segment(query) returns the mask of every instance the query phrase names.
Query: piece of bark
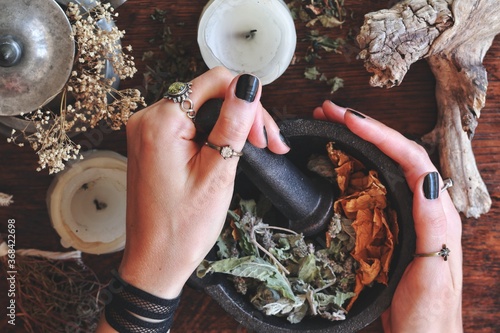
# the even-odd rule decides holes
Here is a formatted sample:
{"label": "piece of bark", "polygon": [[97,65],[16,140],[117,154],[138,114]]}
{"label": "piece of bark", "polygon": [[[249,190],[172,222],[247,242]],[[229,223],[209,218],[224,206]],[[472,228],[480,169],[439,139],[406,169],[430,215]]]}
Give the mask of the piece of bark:
{"label": "piece of bark", "polygon": [[494,38],[500,31],[500,0],[407,0],[399,3],[390,9],[386,9],[366,15],[364,24],[357,39],[361,49],[359,57],[365,60],[365,67],[375,75],[370,79],[370,85],[389,88],[400,84],[412,63],[423,58],[427,60],[436,78],[436,96],[438,108],[438,119],[434,130],[422,138],[426,143],[436,146],[439,151],[442,178],[452,178],[455,184],[449,191],[457,210],[464,213],[467,217],[477,217],[488,212],[491,206],[491,199],[476,165],[471,143],[481,110],[484,106],[488,82],[486,70],[481,63]]}

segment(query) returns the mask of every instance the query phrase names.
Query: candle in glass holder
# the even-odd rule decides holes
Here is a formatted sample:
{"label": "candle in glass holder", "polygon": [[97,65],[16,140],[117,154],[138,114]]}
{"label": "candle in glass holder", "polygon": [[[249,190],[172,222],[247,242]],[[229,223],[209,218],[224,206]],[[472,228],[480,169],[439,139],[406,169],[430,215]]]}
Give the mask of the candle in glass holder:
{"label": "candle in glass holder", "polygon": [[201,15],[198,27],[198,42],[203,59],[209,68],[224,66],[235,74],[248,73],[255,75],[260,78],[262,84],[268,84],[280,77],[289,65],[294,55],[296,44],[296,34],[294,22],[287,5],[281,0],[211,0],[206,5]]}
{"label": "candle in glass holder", "polygon": [[48,190],[47,205],[53,227],[61,237],[61,244],[65,247],[72,247],[83,252],[95,254],[101,254],[123,250],[125,243],[126,213],[126,157],[111,151],[93,151],[86,154],[83,160],[71,164],[63,171],[56,176]]}

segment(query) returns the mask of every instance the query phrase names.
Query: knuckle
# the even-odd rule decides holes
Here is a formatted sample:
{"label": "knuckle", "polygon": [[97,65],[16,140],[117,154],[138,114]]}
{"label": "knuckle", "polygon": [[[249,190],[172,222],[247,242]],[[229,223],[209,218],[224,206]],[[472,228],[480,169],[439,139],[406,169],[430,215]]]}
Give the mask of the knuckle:
{"label": "knuckle", "polygon": [[221,117],[219,118],[220,126],[223,130],[219,133],[225,138],[223,139],[231,141],[246,139],[248,135],[249,131],[249,127],[243,118],[225,116],[221,114]]}
{"label": "knuckle", "polygon": [[127,138],[132,142],[137,142],[142,146],[150,147],[151,146],[158,146],[159,144],[167,142],[173,138],[177,138],[184,137],[189,130],[190,122],[186,121],[182,121],[179,117],[169,110],[160,109],[160,106],[152,106],[150,109],[144,110],[142,114],[131,117],[127,125]]}

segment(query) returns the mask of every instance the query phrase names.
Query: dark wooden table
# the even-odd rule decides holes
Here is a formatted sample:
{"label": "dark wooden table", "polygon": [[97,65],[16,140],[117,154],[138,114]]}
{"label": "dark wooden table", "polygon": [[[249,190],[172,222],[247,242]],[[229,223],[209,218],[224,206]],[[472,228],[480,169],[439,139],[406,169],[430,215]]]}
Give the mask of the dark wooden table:
{"label": "dark wooden table", "polygon": [[[419,137],[432,129],[436,119],[436,104],[434,94],[434,78],[424,60],[413,65],[401,86],[388,90],[370,87],[368,83],[369,76],[360,61],[356,59],[355,46],[353,42],[349,52],[343,55],[322,53],[323,58],[316,63],[329,77],[338,76],[344,79],[345,87],[333,95],[329,94],[329,88],[321,82],[306,80],[303,76],[305,62],[300,62],[289,67],[285,74],[272,84],[264,87],[262,102],[277,118],[310,117],[312,109],[326,99],[331,99],[341,105],[350,106],[380,120],[410,137]],[[492,197],[493,205],[489,213],[477,219],[463,217],[464,280],[463,301],[464,328],[466,332],[497,332],[500,325],[500,203],[500,78],[500,41],[497,37],[484,62],[489,74],[488,96],[473,143],[477,164]],[[19,148],[0,138],[0,191],[14,195],[15,203],[8,208],[0,207],[0,233],[7,233],[7,219],[16,219],[17,248],[34,248],[53,251],[64,250],[59,242],[59,237],[51,226],[45,203],[46,192],[53,178],[44,171],[36,173],[37,157],[30,148]],[[139,72],[134,79],[123,82],[121,86],[134,87],[143,86],[142,75],[145,71],[145,65],[141,60],[143,53],[157,47],[148,43],[159,27],[151,22],[150,16],[155,8],[166,10],[168,21],[175,36],[192,42],[192,52],[197,52],[196,35],[198,18],[206,1],[188,1],[130,0],[118,9],[117,27],[127,31],[123,44],[132,44]],[[172,332],[248,332],[203,293],[186,287]],[[92,137],[75,137],[75,141],[84,140],[92,141],[92,148],[113,150],[126,155],[126,139],[123,130],[109,134],[90,132]],[[354,0],[347,2],[346,8],[353,13],[353,19],[348,20],[343,29],[358,29],[362,25],[364,13],[387,7],[391,1]],[[84,255],[84,260],[104,282],[110,278],[110,269],[119,265],[122,252],[102,256]],[[298,39],[297,54],[303,56],[308,43],[303,41],[306,29],[302,23],[297,22]],[[19,325],[13,331],[0,310],[0,331],[24,332]],[[0,282],[0,309],[5,309],[7,296],[5,280]],[[382,332],[380,320],[366,328],[362,332]]]}

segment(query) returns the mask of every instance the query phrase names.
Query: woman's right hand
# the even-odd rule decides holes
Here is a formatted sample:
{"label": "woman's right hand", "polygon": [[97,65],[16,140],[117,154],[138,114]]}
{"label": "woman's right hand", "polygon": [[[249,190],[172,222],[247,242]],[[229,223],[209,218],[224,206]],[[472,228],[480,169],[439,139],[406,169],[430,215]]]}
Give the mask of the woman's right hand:
{"label": "woman's right hand", "polygon": [[462,275],[461,220],[447,191],[441,192],[443,182],[425,150],[396,131],[371,118],[356,111],[340,107],[329,101],[325,101],[322,106],[315,109],[313,113],[315,118],[344,124],[354,133],[365,140],[374,144],[383,152],[400,165],[404,172],[408,184],[414,195],[413,213],[416,235],[416,253],[427,253],[440,251],[444,243],[452,251],[446,261],[441,256],[429,257],[416,257],[408,266],[396,290],[390,308],[381,316],[385,332],[462,332]]}

